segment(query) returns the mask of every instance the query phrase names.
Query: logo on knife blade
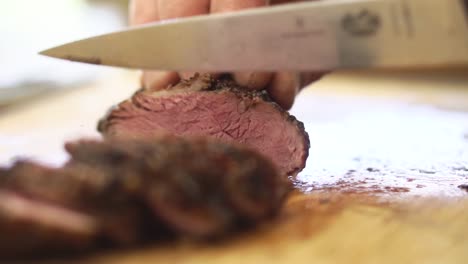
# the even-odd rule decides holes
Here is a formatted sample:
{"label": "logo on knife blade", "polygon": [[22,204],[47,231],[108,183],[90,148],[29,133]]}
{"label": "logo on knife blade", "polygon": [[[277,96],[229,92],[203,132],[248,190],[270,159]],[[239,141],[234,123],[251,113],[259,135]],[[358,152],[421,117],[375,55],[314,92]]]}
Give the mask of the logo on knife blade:
{"label": "logo on knife blade", "polygon": [[381,25],[381,22],[379,17],[377,14],[373,13],[366,9],[362,9],[359,13],[351,14],[349,13],[345,15],[341,21],[341,24],[344,30],[354,36],[368,36],[373,35],[377,32]]}

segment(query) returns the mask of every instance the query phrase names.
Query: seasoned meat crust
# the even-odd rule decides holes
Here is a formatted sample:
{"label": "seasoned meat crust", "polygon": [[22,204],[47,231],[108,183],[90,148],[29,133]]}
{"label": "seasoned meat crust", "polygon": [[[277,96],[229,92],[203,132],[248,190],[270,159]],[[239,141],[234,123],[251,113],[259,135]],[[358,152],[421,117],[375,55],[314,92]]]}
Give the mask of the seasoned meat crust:
{"label": "seasoned meat crust", "polygon": [[127,139],[115,138],[102,141],[84,140],[68,143],[65,147],[71,158],[62,168],[49,168],[27,161],[20,161],[8,169],[0,169],[0,258],[20,256],[27,254],[47,254],[51,252],[64,252],[94,249],[102,245],[129,246],[168,237],[186,236],[200,238],[214,238],[244,228],[253,226],[275,215],[280,209],[290,187],[289,183],[279,174],[275,165],[268,159],[249,148],[205,138],[182,138],[171,136],[162,136],[149,139]]}

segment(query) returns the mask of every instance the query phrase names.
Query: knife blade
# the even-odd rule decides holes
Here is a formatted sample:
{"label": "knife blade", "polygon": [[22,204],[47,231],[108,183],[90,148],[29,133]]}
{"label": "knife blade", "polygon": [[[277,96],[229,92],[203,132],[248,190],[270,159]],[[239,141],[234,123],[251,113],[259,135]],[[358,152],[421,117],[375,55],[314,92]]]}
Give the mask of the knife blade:
{"label": "knife blade", "polygon": [[329,1],[308,2],[254,9],[235,13],[200,16],[155,23],[73,42],[41,52],[41,54],[72,61],[129,68],[160,70],[183,70],[216,72],[239,71],[269,71],[282,70],[317,71],[346,68],[382,68],[423,67],[468,64],[468,35],[467,0],[327,0]]}

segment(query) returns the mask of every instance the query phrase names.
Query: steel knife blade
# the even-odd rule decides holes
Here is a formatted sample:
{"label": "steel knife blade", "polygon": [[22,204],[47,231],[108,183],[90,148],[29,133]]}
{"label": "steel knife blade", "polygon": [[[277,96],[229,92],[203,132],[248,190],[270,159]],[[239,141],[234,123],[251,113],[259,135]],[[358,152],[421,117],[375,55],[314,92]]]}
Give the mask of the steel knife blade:
{"label": "steel knife blade", "polygon": [[155,23],[73,42],[41,52],[44,55],[73,61],[129,68],[160,70],[183,70],[216,72],[239,71],[273,71],[278,70],[317,71],[346,68],[385,68],[424,67],[452,65],[468,65],[468,15],[467,0],[330,0],[299,3],[261,8],[232,13],[186,18]]}

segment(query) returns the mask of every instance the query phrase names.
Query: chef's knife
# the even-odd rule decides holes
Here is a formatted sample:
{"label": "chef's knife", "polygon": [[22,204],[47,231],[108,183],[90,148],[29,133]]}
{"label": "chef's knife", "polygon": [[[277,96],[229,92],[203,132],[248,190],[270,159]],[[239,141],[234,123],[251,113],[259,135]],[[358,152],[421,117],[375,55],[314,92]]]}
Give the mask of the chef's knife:
{"label": "chef's knife", "polygon": [[225,71],[264,71],[283,70],[316,71],[344,68],[421,67],[455,65],[468,65],[468,0],[324,0],[261,8],[234,13],[192,17],[147,25],[78,41],[44,51],[41,54],[74,61],[130,68],[162,70]]}

